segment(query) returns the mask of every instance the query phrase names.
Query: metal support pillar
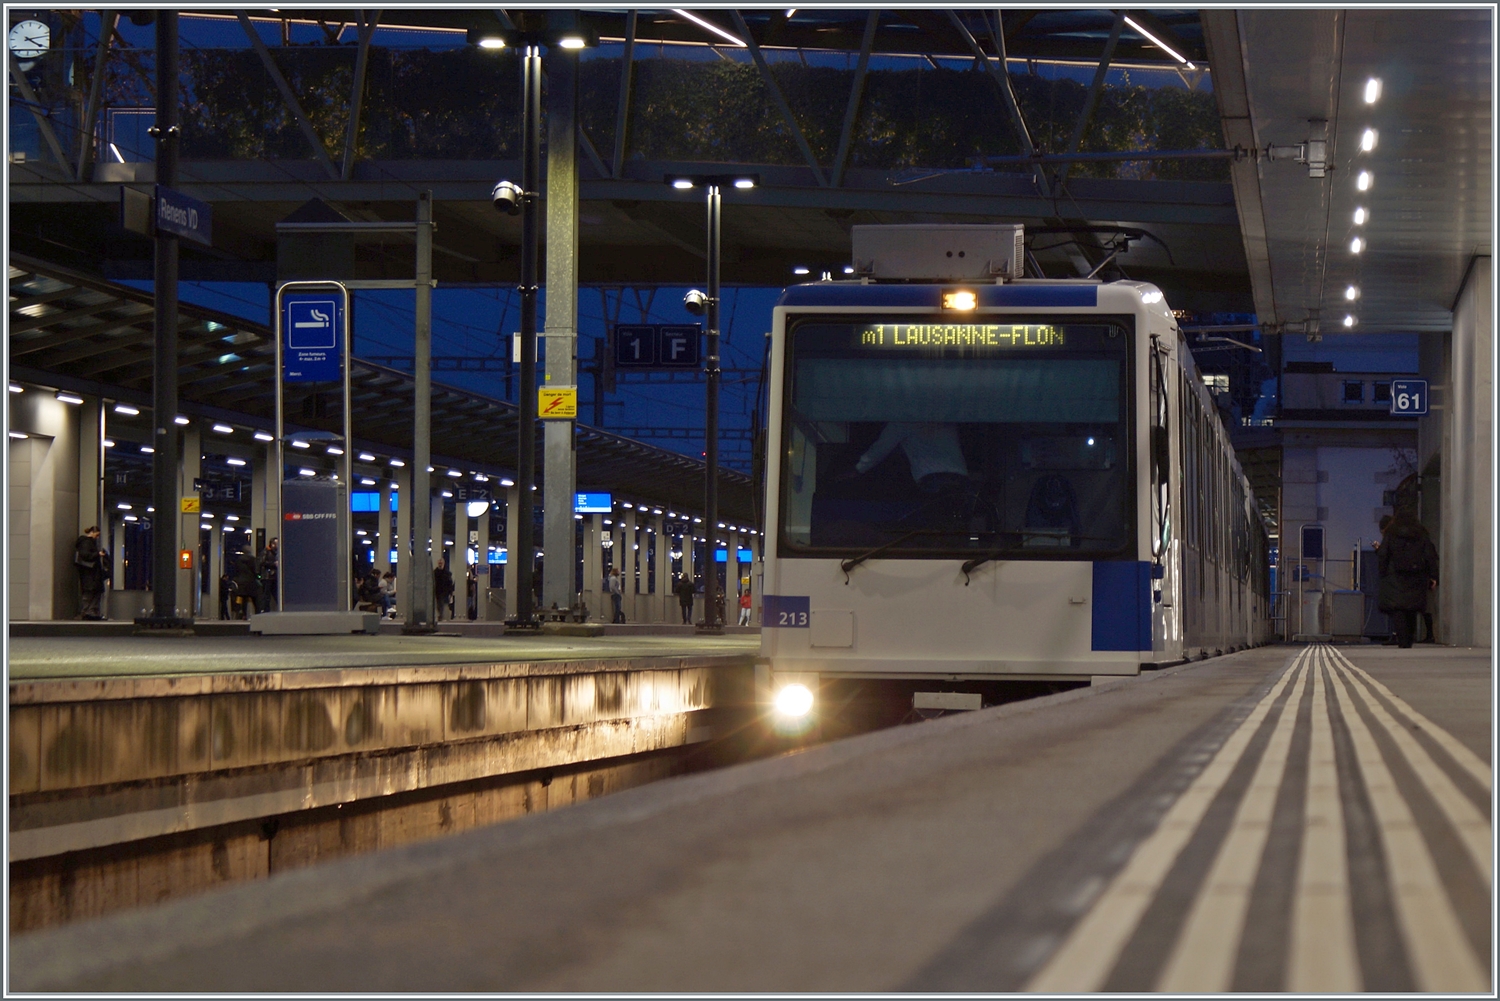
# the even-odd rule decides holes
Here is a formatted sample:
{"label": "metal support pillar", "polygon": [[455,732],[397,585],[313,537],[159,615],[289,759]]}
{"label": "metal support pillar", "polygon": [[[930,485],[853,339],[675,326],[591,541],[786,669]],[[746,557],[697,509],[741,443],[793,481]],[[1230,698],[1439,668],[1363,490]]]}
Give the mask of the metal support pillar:
{"label": "metal support pillar", "polygon": [[654,601],[664,622],[672,621],[674,599],[672,594],[671,567],[672,540],[666,531],[663,514],[655,514],[653,522],[653,539],[655,550],[655,596]]}
{"label": "metal support pillar", "polygon": [[391,569],[390,554],[393,545],[391,519],[392,482],[383,478],[378,483],[379,498],[378,521],[374,541],[375,550],[374,557],[374,566],[382,576]]}
{"label": "metal support pillar", "polygon": [[506,603],[506,620],[508,621],[516,616],[519,605],[517,583],[521,561],[519,556],[520,492],[518,487],[512,486],[506,492],[506,516],[505,535],[506,561],[504,574]]}
{"label": "metal support pillar", "polygon": [[95,55],[95,66],[90,85],[89,96],[80,130],[78,164],[75,180],[82,182],[91,180],[90,174],[93,161],[97,122],[112,41],[119,12],[106,10],[101,13],[101,32]]}
{"label": "metal support pillar", "polygon": [[590,605],[590,619],[602,617],[603,607],[601,530],[602,524],[602,516],[598,514],[584,515],[583,570],[583,589],[586,595],[585,600]]}
{"label": "metal support pillar", "polygon": [[[578,307],[579,184],[576,141],[578,60],[563,51],[554,50],[548,68],[547,218],[546,261],[547,291],[545,324],[546,350],[545,383],[550,387],[576,387]],[[543,605],[567,608],[575,601],[577,543],[573,507],[576,479],[575,421],[551,420],[544,422],[543,543]]]}
{"label": "metal support pillar", "polygon": [[485,512],[477,519],[477,570],[476,600],[477,618],[482,621],[486,618],[487,602],[487,590],[490,585],[490,564],[489,560],[491,520],[495,503],[491,501]]}
{"label": "metal support pillar", "polygon": [[732,531],[727,534],[726,571],[726,622],[738,622],[738,601],[740,581],[742,570],[738,555],[741,536],[738,531]]}
{"label": "metal support pillar", "polygon": [[417,575],[414,569],[417,564],[413,548],[412,509],[417,506],[412,488],[413,480],[409,467],[407,472],[400,474],[392,485],[396,502],[396,527],[393,547],[397,553],[397,600],[398,614],[404,622],[412,622],[413,594],[413,580]]}
{"label": "metal support pillar", "polygon": [[[178,513],[180,549],[193,553],[194,565],[193,569],[177,569],[177,585],[182,606],[190,616],[196,613],[200,594],[198,560],[201,517],[200,512]],[[179,463],[178,495],[184,499],[197,496],[193,488],[194,480],[201,476],[201,431],[196,423],[184,429],[181,436],[182,452]]]}
{"label": "metal support pillar", "polygon": [[458,571],[467,569],[468,536],[469,530],[468,523],[467,502],[455,498],[454,505],[454,539],[450,569],[454,569],[456,581]]}
{"label": "metal support pillar", "polygon": [[718,429],[720,377],[720,308],[721,194],[718,184],[709,184],[707,188],[707,222],[708,300],[706,312],[706,411],[705,434],[706,480],[704,526],[708,545],[704,578],[705,612],[699,628],[706,632],[716,632],[722,629],[717,602],[717,575],[713,552],[718,514]]}
{"label": "metal support pillar", "polygon": [[516,490],[520,502],[512,506],[508,521],[515,530],[515,545],[510,551],[510,566],[515,570],[513,585],[508,573],[507,591],[515,590],[515,615],[507,621],[507,627],[527,631],[539,628],[533,609],[534,537],[535,427],[537,416],[536,353],[536,308],[539,246],[538,209],[540,175],[541,57],[539,45],[527,44],[521,61],[522,83],[522,271],[520,289],[520,383],[518,393],[518,470]]}
{"label": "metal support pillar", "polygon": [[219,613],[221,589],[220,580],[223,570],[223,558],[226,532],[223,525],[215,525],[210,534],[209,559],[208,571],[209,587],[203,611],[203,618],[217,620],[221,618]]}
{"label": "metal support pillar", "polygon": [[411,464],[411,489],[405,500],[410,501],[411,530],[405,551],[412,554],[409,572],[401,590],[411,596],[403,633],[433,633],[433,581],[430,561],[424,552],[424,543],[431,537],[429,511],[425,501],[430,494],[431,426],[431,338],[432,238],[433,228],[432,195],[430,190],[420,192],[417,204],[414,357],[414,415],[413,458]]}
{"label": "metal support pillar", "polygon": [[636,509],[632,508],[626,511],[625,519],[623,547],[620,564],[625,607],[628,615],[633,621],[639,617],[637,613],[639,585],[640,545],[639,540],[640,534]]}
{"label": "metal support pillar", "polygon": [[[178,537],[175,530],[179,505],[177,491],[179,457],[178,434],[174,421],[178,402],[178,238],[159,229],[155,238],[154,285],[153,423],[153,503],[156,510],[153,525],[153,613],[136,622],[144,628],[162,630],[191,629],[191,613],[180,611],[177,590]],[[156,123],[152,130],[156,145],[156,183],[169,188],[176,185],[180,128],[178,123],[179,79],[178,13],[161,9],[156,16]]]}
{"label": "metal support pillar", "polygon": [[[79,424],[78,443],[78,504],[77,517],[79,534],[91,526],[99,527],[102,535],[107,533],[104,511],[104,424],[105,406],[101,397],[88,397],[77,407]],[[107,539],[101,539],[101,545],[107,545]]]}

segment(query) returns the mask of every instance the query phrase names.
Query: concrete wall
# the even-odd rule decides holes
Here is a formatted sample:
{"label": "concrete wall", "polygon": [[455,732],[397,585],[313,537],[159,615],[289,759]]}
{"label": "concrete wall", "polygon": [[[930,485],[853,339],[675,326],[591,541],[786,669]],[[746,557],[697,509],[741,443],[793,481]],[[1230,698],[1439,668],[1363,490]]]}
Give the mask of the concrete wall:
{"label": "concrete wall", "polygon": [[1487,256],[1476,258],[1455,306],[1447,350],[1447,383],[1442,398],[1441,526],[1439,535],[1440,581],[1437,633],[1442,642],[1460,646],[1492,647],[1491,579],[1493,498],[1492,493],[1493,396],[1492,259]]}
{"label": "concrete wall", "polygon": [[63,619],[76,617],[80,612],[77,578],[71,559],[78,533],[79,505],[79,414],[76,406],[57,401],[51,393],[30,387],[22,394],[9,394],[9,430],[29,435],[25,439],[8,439],[10,532],[7,540],[10,577],[9,615],[11,619]]}

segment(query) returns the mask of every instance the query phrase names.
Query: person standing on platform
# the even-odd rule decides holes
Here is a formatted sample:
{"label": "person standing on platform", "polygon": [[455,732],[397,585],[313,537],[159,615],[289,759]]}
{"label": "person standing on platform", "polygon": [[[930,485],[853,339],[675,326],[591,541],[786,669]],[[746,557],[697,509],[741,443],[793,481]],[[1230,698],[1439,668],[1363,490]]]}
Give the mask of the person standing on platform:
{"label": "person standing on platform", "polygon": [[279,540],[273,537],[267,544],[266,548],[259,561],[259,573],[261,586],[258,591],[257,606],[264,605],[264,611],[274,607],[279,608]]}
{"label": "person standing on platform", "polygon": [[448,609],[448,617],[451,621],[454,617],[453,600],[455,585],[451,571],[447,568],[445,560],[439,556],[434,572],[434,592],[436,600],[436,618],[441,620],[444,607]]}
{"label": "person standing on platform", "polygon": [[622,624],[627,622],[622,608],[623,596],[623,591],[620,573],[618,567],[612,567],[606,580],[606,591],[610,595],[612,606],[612,616],[611,623],[616,624]]}
{"label": "person standing on platform", "polygon": [[90,526],[75,542],[74,565],[78,572],[81,609],[81,619],[89,621],[102,620],[101,601],[105,588],[105,577],[101,563],[99,543],[100,529],[96,526]]}
{"label": "person standing on platform", "polygon": [[239,601],[240,618],[248,618],[251,613],[252,604],[256,613],[266,610],[267,605],[261,580],[257,572],[258,562],[252,551],[241,552],[235,559],[234,581],[234,595]]}
{"label": "person standing on platform", "polygon": [[674,589],[678,597],[680,606],[683,624],[691,624],[696,589],[693,578],[685,572]]}
{"label": "person standing on platform", "polygon": [[738,626],[746,626],[750,625],[751,614],[752,610],[752,598],[749,588],[742,588],[739,598],[739,613]]}
{"label": "person standing on platform", "polygon": [[1386,529],[1378,550],[1378,563],[1380,574],[1377,602],[1379,610],[1392,616],[1398,646],[1405,649],[1412,646],[1417,614],[1426,611],[1428,595],[1437,586],[1438,564],[1436,550],[1425,527],[1407,511],[1397,513]]}

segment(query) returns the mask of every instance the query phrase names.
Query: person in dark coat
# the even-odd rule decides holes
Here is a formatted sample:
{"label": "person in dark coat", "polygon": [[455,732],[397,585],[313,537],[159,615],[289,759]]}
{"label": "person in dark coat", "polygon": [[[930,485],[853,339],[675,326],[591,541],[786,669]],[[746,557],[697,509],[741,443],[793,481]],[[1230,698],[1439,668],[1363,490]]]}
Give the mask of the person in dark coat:
{"label": "person in dark coat", "polygon": [[693,578],[689,575],[684,574],[674,589],[679,601],[683,624],[691,624],[691,620],[695,595],[695,587]]}
{"label": "person in dark coat", "polygon": [[74,564],[78,573],[82,619],[92,621],[102,620],[101,601],[104,590],[105,577],[98,542],[101,530],[96,526],[90,526],[75,542]]}
{"label": "person in dark coat", "polygon": [[1377,603],[1380,611],[1392,616],[1398,647],[1408,648],[1412,646],[1417,614],[1426,611],[1428,596],[1437,585],[1438,563],[1436,550],[1425,527],[1410,514],[1402,512],[1397,514],[1386,528],[1378,552],[1379,580]]}
{"label": "person in dark coat", "polygon": [[250,613],[250,605],[254,605],[256,612],[262,610],[264,599],[259,575],[257,571],[257,560],[252,552],[242,552],[236,555],[233,574],[234,596],[244,602],[240,607],[240,614],[247,618]]}
{"label": "person in dark coat", "polygon": [[258,568],[261,585],[257,597],[257,607],[271,608],[273,603],[279,604],[279,539],[271,538],[260,558]]}
{"label": "person in dark coat", "polygon": [[439,557],[434,572],[434,593],[436,601],[436,617],[441,620],[443,611],[446,607],[450,621],[454,618],[453,600],[455,589],[455,584],[451,571],[447,568],[445,559]]}

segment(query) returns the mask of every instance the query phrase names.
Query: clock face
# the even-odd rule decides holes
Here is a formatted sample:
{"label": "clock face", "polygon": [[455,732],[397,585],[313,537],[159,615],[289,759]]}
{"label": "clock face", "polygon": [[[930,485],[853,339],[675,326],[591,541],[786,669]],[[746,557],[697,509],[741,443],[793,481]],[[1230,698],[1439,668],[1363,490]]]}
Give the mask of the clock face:
{"label": "clock face", "polygon": [[11,29],[8,36],[9,49],[19,59],[35,59],[46,53],[50,44],[50,29],[45,23],[34,20],[25,20],[15,24]]}

